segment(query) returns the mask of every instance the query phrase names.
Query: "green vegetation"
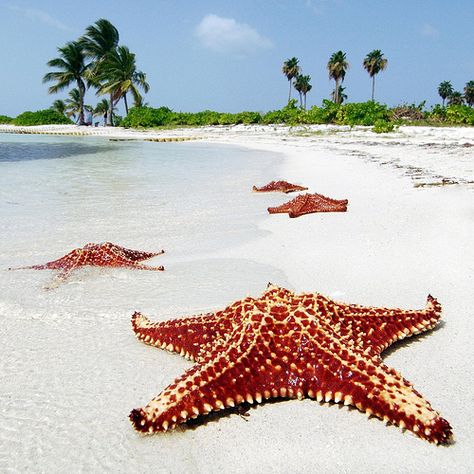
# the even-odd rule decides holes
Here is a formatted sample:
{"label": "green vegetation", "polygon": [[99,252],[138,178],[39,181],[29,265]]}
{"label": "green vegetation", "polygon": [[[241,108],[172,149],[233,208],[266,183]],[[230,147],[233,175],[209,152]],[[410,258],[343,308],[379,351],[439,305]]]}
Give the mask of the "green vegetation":
{"label": "green vegetation", "polygon": [[12,123],[14,119],[11,117],[4,115],[0,115],[0,124],[8,124]]}
{"label": "green vegetation", "polygon": [[24,126],[29,126],[51,124],[72,124],[72,121],[68,118],[55,110],[49,109],[45,109],[34,112],[28,111],[24,112],[16,117],[13,121],[13,125]]}
{"label": "green vegetation", "polygon": [[325,99],[321,107],[314,106],[307,110],[297,106],[297,99],[292,99],[284,108],[263,113],[247,111],[233,114],[207,110],[195,113],[176,112],[166,107],[155,108],[149,107],[134,107],[130,109],[128,116],[122,120],[121,126],[133,128],[144,128],[161,127],[254,124],[266,125],[270,124],[295,125],[330,124],[353,126],[374,126],[374,132],[383,133],[394,131],[396,125],[409,124],[438,125],[474,125],[474,109],[465,105],[449,106],[445,108],[438,105],[429,111],[424,109],[424,103],[419,104],[403,105],[390,109],[386,105],[371,101],[360,103],[337,104]]}
{"label": "green vegetation", "polygon": [[373,132],[378,133],[388,133],[394,131],[395,125],[393,122],[388,121],[380,119],[375,121],[373,129]]}

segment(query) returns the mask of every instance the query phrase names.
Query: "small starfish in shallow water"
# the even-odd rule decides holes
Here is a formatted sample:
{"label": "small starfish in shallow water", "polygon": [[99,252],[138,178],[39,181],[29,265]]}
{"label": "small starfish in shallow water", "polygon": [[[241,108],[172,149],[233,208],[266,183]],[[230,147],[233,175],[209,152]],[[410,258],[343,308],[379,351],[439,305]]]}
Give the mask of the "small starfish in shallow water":
{"label": "small starfish in shallow water", "polygon": [[308,193],[306,194],[300,195],[288,202],[276,207],[269,207],[267,211],[271,214],[278,213],[288,213],[289,217],[292,218],[299,217],[306,214],[320,212],[343,212],[347,211],[348,200],[337,200],[329,198],[319,194],[312,194]]}
{"label": "small starfish in shallow water", "polygon": [[288,181],[272,181],[266,185],[259,188],[253,185],[253,192],[278,192],[289,193],[297,191],[303,191],[309,188],[289,183]]}
{"label": "small starfish in shallow water", "polygon": [[138,263],[144,260],[163,254],[164,250],[157,252],[144,252],[125,248],[109,242],[99,244],[89,243],[83,247],[75,249],[59,259],[44,264],[15,268],[11,269],[50,269],[59,270],[57,277],[62,280],[66,279],[72,271],[79,267],[87,265],[93,266],[114,267],[131,267],[136,269],[162,271],[165,270],[163,266],[156,267],[148,266]]}
{"label": "small starfish in shallow water", "polygon": [[452,434],[450,426],[412,386],[399,373],[383,364],[380,353],[397,340],[429,330],[437,324],[441,313],[441,305],[429,295],[425,309],[416,311],[358,306],[339,303],[317,293],[295,295],[286,289],[270,286],[260,299],[247,298],[215,313],[157,323],[152,323],[140,313],[135,313],[132,318],[133,328],[138,338],[148,344],[181,354],[197,363],[143,408],[132,410],[130,417],[135,429],[147,433],[170,430],[192,418],[246,402],[251,403],[273,398],[312,398],[355,406],[361,411],[412,431],[418,436],[431,442],[444,443],[450,441]]}

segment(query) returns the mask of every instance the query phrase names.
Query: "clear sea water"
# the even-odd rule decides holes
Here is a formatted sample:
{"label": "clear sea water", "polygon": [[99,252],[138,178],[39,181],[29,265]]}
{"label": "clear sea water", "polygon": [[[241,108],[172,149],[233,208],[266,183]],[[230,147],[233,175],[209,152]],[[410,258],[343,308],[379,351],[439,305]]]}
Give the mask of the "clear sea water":
{"label": "clear sea water", "polygon": [[[132,429],[127,416],[132,408],[143,405],[191,364],[186,361],[138,343],[131,330],[130,316],[137,309],[157,320],[219,308],[250,293],[258,294],[269,280],[285,282],[280,270],[245,259],[222,258],[225,249],[264,235],[257,225],[266,217],[266,204],[250,190],[253,184],[262,184],[274,177],[281,160],[279,155],[228,146],[187,143],[115,142],[97,138],[44,137],[0,134],[0,343],[2,347],[0,366],[0,471],[66,472],[73,465],[79,471],[144,469],[150,450],[158,457],[171,455],[142,441]],[[167,253],[145,263],[165,266],[165,272],[136,271],[128,269],[83,268],[75,272],[67,282],[48,290],[53,271],[6,270],[10,267],[43,263],[56,259],[85,243],[109,241],[130,248],[149,251],[164,249]]]}

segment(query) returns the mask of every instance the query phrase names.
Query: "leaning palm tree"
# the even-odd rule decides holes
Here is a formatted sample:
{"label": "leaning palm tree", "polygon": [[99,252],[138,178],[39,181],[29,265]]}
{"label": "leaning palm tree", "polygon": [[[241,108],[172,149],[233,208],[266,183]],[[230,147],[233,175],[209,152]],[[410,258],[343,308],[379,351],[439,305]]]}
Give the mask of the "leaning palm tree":
{"label": "leaning palm tree", "polygon": [[379,50],[373,50],[366,55],[363,62],[363,66],[369,74],[372,79],[372,91],[371,100],[374,101],[375,89],[375,76],[386,68],[388,62],[386,58],[383,57],[383,53]]}
{"label": "leaning palm tree", "polygon": [[450,81],[445,81],[441,82],[438,88],[438,93],[442,99],[442,105],[444,108],[445,104],[445,100],[454,92],[452,85]]}
{"label": "leaning palm tree", "polygon": [[294,84],[295,89],[299,92],[300,100],[300,105],[302,109],[306,109],[306,94],[312,89],[312,85],[310,83],[311,78],[308,74],[304,76],[299,74],[295,77]]}
{"label": "leaning palm tree", "polygon": [[448,98],[448,105],[463,105],[464,101],[463,95],[458,91],[453,91]]}
{"label": "leaning palm tree", "polygon": [[66,115],[67,104],[62,100],[60,99],[56,99],[58,100],[55,100],[50,108],[53,110],[54,110],[63,115]]}
{"label": "leaning palm tree", "polygon": [[58,70],[47,73],[43,78],[43,83],[55,81],[55,84],[49,87],[48,92],[51,94],[59,92],[74,83],[76,84],[79,95],[80,104],[79,108],[78,123],[83,126],[84,122],[84,97],[86,89],[86,85],[85,78],[90,65],[86,61],[82,45],[78,41],[67,42],[65,46],[58,48],[59,57],[49,60],[47,65],[52,68],[57,68]]}
{"label": "leaning palm tree", "polygon": [[298,65],[299,61],[297,57],[293,57],[288,59],[283,63],[282,72],[287,78],[289,82],[289,90],[288,103],[290,102],[291,98],[292,83],[291,82],[293,78],[297,76],[300,72],[300,66]]}
{"label": "leaning palm tree", "polygon": [[[95,86],[96,79],[100,72],[100,68],[103,62],[106,61],[108,55],[115,51],[119,42],[119,33],[117,29],[112,23],[103,18],[96,21],[95,24],[88,26],[84,35],[79,40],[82,45],[87,56],[94,60],[89,79]],[[109,125],[112,125],[112,115],[113,99],[111,94],[109,104],[110,108],[108,113]]]}
{"label": "leaning palm tree", "polygon": [[474,81],[470,80],[472,81],[467,82],[464,88],[464,99],[467,104],[472,107],[474,104]]}
{"label": "leaning palm tree", "polygon": [[128,108],[127,93],[130,92],[134,99],[135,103],[139,103],[143,100],[139,90],[140,87],[146,94],[149,90],[149,85],[146,79],[146,73],[136,70],[135,54],[130,52],[126,46],[119,46],[116,50],[110,53],[102,64],[97,78],[100,84],[98,91],[99,94],[111,94],[114,106],[123,97],[126,113],[128,115]]}
{"label": "leaning palm tree", "polygon": [[346,54],[340,50],[332,54],[327,65],[327,67],[329,74],[329,78],[335,80],[335,89],[336,93],[334,103],[340,103],[339,92],[339,83],[344,81],[345,75],[349,65],[346,59]]}

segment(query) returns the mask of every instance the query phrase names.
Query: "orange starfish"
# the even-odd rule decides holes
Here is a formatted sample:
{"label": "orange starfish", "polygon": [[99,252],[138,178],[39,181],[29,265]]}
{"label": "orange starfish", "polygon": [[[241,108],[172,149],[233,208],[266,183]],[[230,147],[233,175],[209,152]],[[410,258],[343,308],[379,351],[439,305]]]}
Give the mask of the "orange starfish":
{"label": "orange starfish", "polygon": [[337,200],[329,198],[319,194],[315,194],[305,193],[307,194],[300,195],[288,202],[276,207],[269,207],[267,211],[271,214],[278,213],[288,213],[289,217],[292,218],[299,217],[306,214],[320,212],[343,212],[347,211],[348,200]]}
{"label": "orange starfish", "polygon": [[278,192],[289,193],[297,191],[303,191],[309,188],[289,183],[287,181],[278,181],[272,181],[266,185],[259,188],[253,185],[253,192]]}
{"label": "orange starfish", "polygon": [[148,344],[179,353],[197,363],[143,408],[131,411],[130,418],[136,430],[149,433],[171,429],[192,418],[246,402],[253,403],[272,398],[313,398],[317,400],[355,406],[361,411],[412,431],[418,436],[434,443],[447,443],[452,437],[451,427],[401,375],[383,363],[380,353],[395,341],[432,329],[440,319],[441,305],[429,295],[425,309],[412,311],[397,309],[378,308],[338,303],[317,293],[297,295],[283,288],[270,286],[260,299],[248,298],[238,301],[221,311],[198,316],[157,323],[152,323],[140,313],[135,313],[132,318],[133,329],[139,339]]}
{"label": "orange starfish", "polygon": [[98,244],[92,243],[87,243],[84,247],[75,249],[59,259],[39,265],[20,267],[15,269],[50,269],[59,270],[57,277],[63,280],[67,278],[73,270],[79,267],[87,265],[93,266],[116,267],[131,267],[136,269],[162,271],[165,270],[163,266],[156,267],[148,266],[138,263],[144,260],[163,254],[164,250],[157,252],[144,252],[125,248],[108,242]]}

